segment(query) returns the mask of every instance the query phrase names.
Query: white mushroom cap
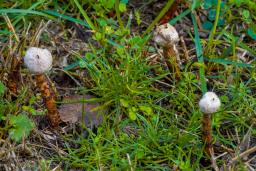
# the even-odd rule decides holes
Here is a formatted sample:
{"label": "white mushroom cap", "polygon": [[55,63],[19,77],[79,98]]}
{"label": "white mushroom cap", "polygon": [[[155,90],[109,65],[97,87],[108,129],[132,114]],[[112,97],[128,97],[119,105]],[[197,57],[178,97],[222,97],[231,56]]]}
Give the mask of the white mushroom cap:
{"label": "white mushroom cap", "polygon": [[25,56],[24,58],[24,62],[26,66],[30,71],[31,73],[36,74],[41,74],[50,70],[52,66],[52,56],[49,50],[35,47],[30,47],[27,51]]}
{"label": "white mushroom cap", "polygon": [[154,41],[161,46],[165,46],[172,45],[178,42],[179,41],[179,37],[178,33],[174,27],[168,23],[164,23],[166,24],[163,24],[157,27],[155,31],[154,30],[153,39]]}
{"label": "white mushroom cap", "polygon": [[208,114],[215,113],[219,108],[221,104],[221,103],[217,95],[213,92],[208,92],[204,94],[199,103],[200,110],[204,113]]}

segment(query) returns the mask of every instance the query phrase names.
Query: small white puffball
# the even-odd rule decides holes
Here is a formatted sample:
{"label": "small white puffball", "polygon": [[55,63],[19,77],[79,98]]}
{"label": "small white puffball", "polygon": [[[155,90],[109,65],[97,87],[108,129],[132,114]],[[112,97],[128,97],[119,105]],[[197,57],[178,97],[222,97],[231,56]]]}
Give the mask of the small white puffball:
{"label": "small white puffball", "polygon": [[26,54],[24,58],[24,62],[26,66],[30,71],[31,73],[36,74],[41,74],[50,70],[52,66],[52,56],[49,50],[35,47],[30,47],[26,52]]}
{"label": "small white puffball", "polygon": [[199,103],[200,110],[204,113],[208,114],[215,113],[219,108],[221,104],[221,103],[217,95],[213,92],[208,92],[204,94]]}
{"label": "small white puffball", "polygon": [[166,23],[157,27],[153,34],[153,39],[158,45],[163,46],[167,46],[172,45],[178,42],[179,41],[179,37],[178,33],[174,27],[168,23]]}

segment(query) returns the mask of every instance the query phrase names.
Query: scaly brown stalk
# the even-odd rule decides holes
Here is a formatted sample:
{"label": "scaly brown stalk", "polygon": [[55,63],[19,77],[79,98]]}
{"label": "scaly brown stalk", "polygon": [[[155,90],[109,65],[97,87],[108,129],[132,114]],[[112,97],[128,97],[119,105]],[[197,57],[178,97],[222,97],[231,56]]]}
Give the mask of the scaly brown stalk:
{"label": "scaly brown stalk", "polygon": [[204,112],[202,122],[202,139],[205,144],[205,148],[204,150],[208,157],[209,157],[210,159],[213,154],[213,147],[212,143],[213,143],[211,123],[211,114],[205,114]]}
{"label": "scaly brown stalk", "polygon": [[56,106],[56,102],[53,90],[52,89],[47,80],[46,76],[44,74],[40,74],[35,76],[36,77],[36,81],[37,85],[39,88],[41,93],[44,100],[45,105],[48,111],[47,116],[49,120],[52,127],[58,127],[58,126],[61,121],[59,113]]}
{"label": "scaly brown stalk", "polygon": [[177,57],[176,57],[177,55],[174,49],[175,49],[174,45],[169,45],[171,46],[167,46],[163,48],[163,55],[165,59],[165,61],[170,72],[170,73],[174,73],[176,79],[179,80],[180,80],[181,77],[181,73],[179,67],[177,63]]}

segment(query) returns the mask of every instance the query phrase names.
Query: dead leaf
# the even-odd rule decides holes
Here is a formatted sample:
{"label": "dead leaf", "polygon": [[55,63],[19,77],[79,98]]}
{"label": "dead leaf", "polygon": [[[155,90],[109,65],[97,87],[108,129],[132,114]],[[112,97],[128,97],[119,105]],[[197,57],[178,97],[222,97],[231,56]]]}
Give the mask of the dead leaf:
{"label": "dead leaf", "polygon": [[[70,96],[63,99],[63,102],[67,103],[62,105],[61,105],[59,109],[59,113],[62,121],[65,122],[74,123],[79,122],[84,123],[87,127],[93,129],[91,128],[97,127],[102,123],[104,119],[103,114],[104,110],[91,111],[95,108],[99,106],[99,103],[84,103],[80,102],[84,99],[84,100],[92,98],[94,98],[93,96],[87,95],[81,96],[83,95],[73,95],[75,96]],[[82,119],[83,117],[83,112],[84,114],[84,119]]]}

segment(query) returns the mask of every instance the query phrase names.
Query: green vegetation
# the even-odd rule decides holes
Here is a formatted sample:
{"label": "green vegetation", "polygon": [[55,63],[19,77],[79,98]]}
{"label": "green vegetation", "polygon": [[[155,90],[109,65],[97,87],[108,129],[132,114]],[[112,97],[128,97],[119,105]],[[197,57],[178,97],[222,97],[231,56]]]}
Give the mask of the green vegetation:
{"label": "green vegetation", "polygon": [[[219,167],[237,170],[255,169],[255,151],[248,153],[246,159],[239,155],[256,146],[256,94],[256,72],[255,68],[256,46],[256,6],[253,0],[223,0],[181,1],[175,15],[169,22],[177,28],[185,43],[179,43],[182,76],[180,80],[175,80],[175,73],[170,73],[161,55],[161,49],[157,47],[152,40],[153,29],[175,1],[171,0],[164,2],[143,0],[139,3],[126,0],[77,0],[67,1],[47,0],[0,1],[0,125],[0,169],[14,164],[9,155],[12,152],[21,164],[16,168],[29,168],[43,170],[48,170],[59,167],[65,170],[75,169],[98,170],[203,170],[212,169],[211,165],[207,164],[201,133],[201,122],[202,114],[197,103],[206,91],[213,91],[220,96],[222,104],[221,109],[213,115],[213,133],[216,162]],[[100,103],[92,111],[104,110],[104,122],[95,129],[88,129],[85,124],[67,124],[59,130],[53,130],[45,126],[47,122],[43,119],[46,112],[36,86],[27,70],[21,65],[19,69],[17,94],[13,94],[8,87],[8,77],[12,70],[12,59],[23,57],[28,46],[37,46],[51,49],[54,57],[53,69],[48,74],[50,82],[55,85],[59,104],[62,104],[61,97],[77,94],[91,94],[93,98],[82,101],[88,103]],[[231,160],[239,156],[235,161]],[[19,150],[22,143],[21,153]]]}

